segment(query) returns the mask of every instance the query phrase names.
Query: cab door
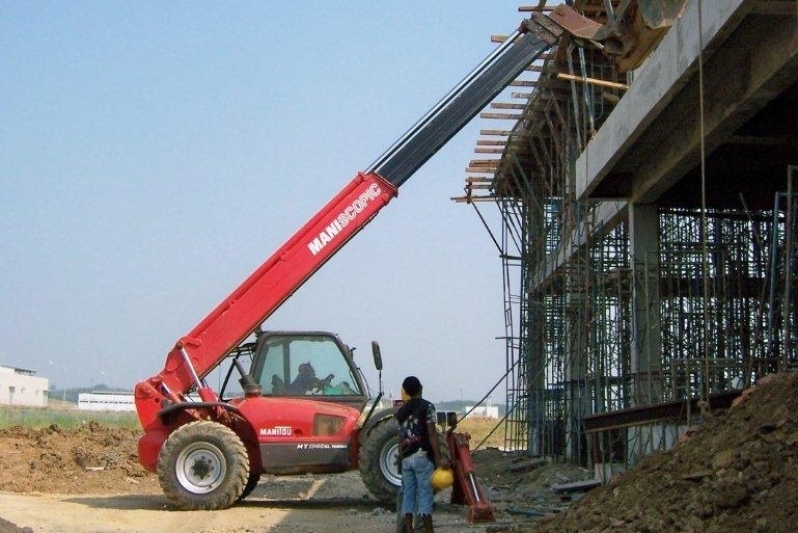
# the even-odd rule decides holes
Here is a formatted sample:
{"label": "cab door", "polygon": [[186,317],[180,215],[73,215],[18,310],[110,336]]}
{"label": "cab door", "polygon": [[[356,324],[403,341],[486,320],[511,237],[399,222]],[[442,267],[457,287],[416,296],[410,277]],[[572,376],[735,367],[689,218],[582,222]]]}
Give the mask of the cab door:
{"label": "cab door", "polygon": [[264,472],[278,474],[317,472],[340,472],[351,468],[354,444],[352,439],[361,412],[368,399],[360,374],[352,359],[351,351],[334,334],[323,332],[269,332],[260,334],[249,375],[262,386],[262,396],[244,399],[237,406],[250,422],[258,436]]}

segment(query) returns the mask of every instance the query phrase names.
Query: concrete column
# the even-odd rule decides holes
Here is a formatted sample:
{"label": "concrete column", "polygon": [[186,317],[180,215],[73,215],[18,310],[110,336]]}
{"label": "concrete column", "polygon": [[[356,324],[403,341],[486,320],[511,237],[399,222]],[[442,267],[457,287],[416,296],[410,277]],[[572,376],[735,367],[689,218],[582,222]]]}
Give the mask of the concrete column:
{"label": "concrete column", "polygon": [[[659,276],[659,239],[657,206],[653,204],[638,204],[630,203],[629,208],[629,226],[631,263],[633,280],[632,303],[632,313],[633,341],[631,349],[631,370],[634,376],[632,406],[652,405],[662,400],[662,377]],[[629,433],[631,444],[629,451],[635,461],[660,446],[662,437],[660,428],[655,425],[631,429]]]}
{"label": "concrete column", "polygon": [[545,374],[546,357],[545,334],[545,318],[541,303],[543,296],[530,290],[527,294],[529,303],[528,314],[528,336],[525,342],[527,349],[523,352],[527,355],[525,380],[527,388],[527,420],[528,424],[527,449],[530,455],[539,455],[547,453],[543,442],[545,430],[544,424],[546,403],[546,383]]}
{"label": "concrete column", "polygon": [[657,206],[653,204],[629,204],[629,225],[631,262],[633,279],[632,308],[633,343],[631,349],[631,369],[635,377],[633,401],[633,405],[648,405],[661,401],[662,386],[660,374],[662,369],[661,353],[660,306],[659,281],[659,239]]}
{"label": "concrete column", "polygon": [[566,282],[565,307],[562,328],[563,358],[562,356],[565,402],[564,416],[565,444],[565,458],[580,464],[589,459],[586,448],[586,439],[581,423],[583,418],[589,411],[589,393],[586,387],[587,360],[589,337],[589,312],[590,302],[588,294],[589,266],[585,264],[580,268],[571,268],[566,274]]}

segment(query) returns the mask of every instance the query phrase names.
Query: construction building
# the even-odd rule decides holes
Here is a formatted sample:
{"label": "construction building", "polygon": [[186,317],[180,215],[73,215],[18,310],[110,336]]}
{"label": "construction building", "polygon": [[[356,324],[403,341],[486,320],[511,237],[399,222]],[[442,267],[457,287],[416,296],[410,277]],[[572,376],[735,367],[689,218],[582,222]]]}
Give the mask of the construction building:
{"label": "construction building", "polygon": [[[796,363],[795,251],[796,211],[792,207],[798,166],[798,3],[794,0],[575,0],[567,3],[587,19],[581,38],[565,35],[482,113],[476,158],[468,165],[464,196],[454,199],[472,205],[482,219],[486,209],[499,208],[500,229],[485,224],[503,259],[505,295],[507,390],[506,446],[587,465],[631,465],[648,452],[669,447],[683,430],[712,409],[727,406],[733,397],[767,373],[790,370]],[[559,2],[540,0],[520,11],[554,13]]]}

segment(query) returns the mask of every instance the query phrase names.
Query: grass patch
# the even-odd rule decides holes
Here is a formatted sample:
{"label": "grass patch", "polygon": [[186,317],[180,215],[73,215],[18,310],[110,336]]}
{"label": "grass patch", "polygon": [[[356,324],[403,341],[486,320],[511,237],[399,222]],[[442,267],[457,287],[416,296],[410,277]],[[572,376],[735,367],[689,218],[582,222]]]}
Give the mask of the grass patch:
{"label": "grass patch", "polygon": [[0,428],[19,426],[38,428],[48,427],[54,424],[64,428],[75,428],[80,427],[88,422],[93,421],[105,426],[133,429],[140,429],[139,421],[135,412],[89,411],[82,411],[75,409],[64,409],[42,408],[11,406],[2,406],[0,410]]}
{"label": "grass patch", "polygon": [[[54,424],[64,428],[77,428],[93,421],[105,426],[129,429],[141,429],[136,412],[92,411],[84,411],[73,408],[66,408],[59,402],[53,402],[52,406],[44,408],[13,406],[0,406],[0,428],[19,426],[38,428],[48,427]],[[471,434],[470,446],[472,450],[482,443],[480,448],[503,448],[505,437],[505,422],[498,419],[471,416],[459,422],[456,431]]]}

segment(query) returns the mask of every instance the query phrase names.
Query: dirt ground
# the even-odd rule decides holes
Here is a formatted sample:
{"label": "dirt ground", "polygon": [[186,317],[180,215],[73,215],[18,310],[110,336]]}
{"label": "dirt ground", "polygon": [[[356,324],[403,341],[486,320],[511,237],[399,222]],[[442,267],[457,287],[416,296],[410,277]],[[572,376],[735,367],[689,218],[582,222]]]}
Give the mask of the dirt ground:
{"label": "dirt ground", "polygon": [[[137,431],[104,426],[91,422],[78,429],[68,430],[54,426],[42,429],[15,427],[0,430],[0,533],[105,533],[109,532],[138,533],[166,532],[173,533],[252,533],[256,532],[303,533],[334,531],[342,533],[391,532],[395,531],[395,513],[372,497],[356,472],[329,476],[263,476],[257,489],[241,504],[223,511],[182,512],[171,509],[158,484],[157,477],[147,472],[139,465],[136,454]],[[437,494],[435,520],[438,531],[471,531],[482,532],[491,527],[503,527],[501,520],[488,524],[468,524],[466,507],[449,503],[450,490]],[[494,449],[484,452],[497,464],[503,463],[503,454]]]}
{"label": "dirt ground", "polygon": [[[554,484],[593,477],[587,470],[488,449],[474,453],[476,471],[494,508],[496,523],[468,524],[466,507],[449,504],[449,490],[438,494],[435,518],[437,531],[586,533],[679,532],[692,533],[795,532],[798,516],[798,374],[767,378],[744,393],[740,404],[727,411],[712,414],[673,449],[647,457],[636,468],[585,494],[568,497],[551,489]],[[136,458],[137,432],[88,423],[76,431],[53,427],[37,430],[18,427],[0,430],[0,533],[129,533],[160,532],[232,533],[393,532],[395,514],[370,496],[356,473],[331,476],[263,477],[257,489],[243,503],[223,511],[178,512],[170,509],[155,476],[141,469]]]}

